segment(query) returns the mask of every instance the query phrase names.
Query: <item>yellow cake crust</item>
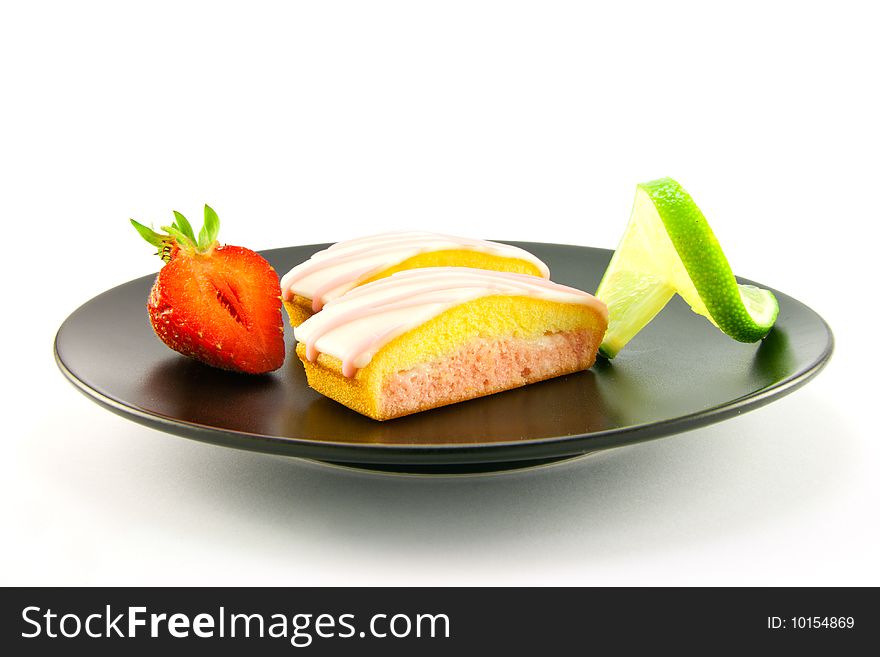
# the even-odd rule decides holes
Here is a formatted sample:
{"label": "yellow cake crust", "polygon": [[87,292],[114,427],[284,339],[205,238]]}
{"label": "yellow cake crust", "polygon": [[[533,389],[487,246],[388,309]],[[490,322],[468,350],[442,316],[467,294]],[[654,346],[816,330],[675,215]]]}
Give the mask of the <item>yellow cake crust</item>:
{"label": "yellow cake crust", "polygon": [[288,315],[291,326],[297,327],[314,314],[311,306],[312,300],[305,297],[294,295],[291,301],[283,300],[284,307]]}

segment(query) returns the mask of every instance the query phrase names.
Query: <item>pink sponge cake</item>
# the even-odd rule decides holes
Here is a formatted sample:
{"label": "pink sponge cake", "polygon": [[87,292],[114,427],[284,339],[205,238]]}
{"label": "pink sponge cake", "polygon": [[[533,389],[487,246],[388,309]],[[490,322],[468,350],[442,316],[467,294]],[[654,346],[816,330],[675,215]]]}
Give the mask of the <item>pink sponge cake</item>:
{"label": "pink sponge cake", "polygon": [[549,269],[542,261],[523,249],[500,243],[421,231],[409,231],[381,234],[340,242],[314,254],[310,259],[296,266],[281,278],[282,300],[294,327],[322,308],[324,304],[358,286],[404,270],[429,267],[457,266],[514,272],[549,278]]}
{"label": "pink sponge cake", "polygon": [[439,267],[403,271],[364,285],[332,301],[296,328],[297,353],[304,365],[310,387],[371,418],[385,420],[517,387],[592,367],[607,324],[607,306],[588,293],[534,276],[461,267]]}

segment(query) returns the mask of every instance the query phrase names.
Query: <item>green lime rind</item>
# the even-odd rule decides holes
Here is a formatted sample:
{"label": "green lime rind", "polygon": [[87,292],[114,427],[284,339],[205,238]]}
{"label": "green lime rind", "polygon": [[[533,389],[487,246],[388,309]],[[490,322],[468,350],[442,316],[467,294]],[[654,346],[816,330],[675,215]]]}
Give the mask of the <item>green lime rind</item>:
{"label": "green lime rind", "polygon": [[738,284],[720,245],[703,214],[688,193],[675,180],[665,178],[638,185],[636,202],[627,230],[599,286],[597,296],[609,305],[610,323],[599,353],[612,359],[628,341],[655,316],[675,293],[680,294],[696,313],[703,315],[730,337],[741,342],[755,342],[765,337],[775,322],[778,314],[778,304],[772,292],[752,286]]}
{"label": "green lime rind", "polygon": [[[774,324],[778,313],[778,306],[772,293],[766,290],[760,290],[774,300],[772,315],[759,318],[753,317],[743,300],[736,279],[719,243],[705,217],[688,193],[675,181],[667,177],[639,185],[649,195],[686,270],[690,279],[714,322],[727,335],[741,342],[755,342],[763,338]],[[753,291],[761,289],[749,286]]]}

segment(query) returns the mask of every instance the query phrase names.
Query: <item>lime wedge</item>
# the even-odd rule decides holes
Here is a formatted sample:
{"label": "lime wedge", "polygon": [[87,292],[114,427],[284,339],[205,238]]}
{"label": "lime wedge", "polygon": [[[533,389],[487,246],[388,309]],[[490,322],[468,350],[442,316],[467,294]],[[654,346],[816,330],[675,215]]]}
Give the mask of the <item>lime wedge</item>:
{"label": "lime wedge", "polygon": [[705,317],[727,335],[740,342],[754,342],[763,338],[774,324],[778,313],[778,303],[771,291],[737,283],[719,243],[702,213],[687,192],[675,180],[665,178],[638,185],[629,223],[595,294],[609,307],[609,326],[600,349],[602,355],[611,359],[657,314],[676,293],[682,296],[694,312]]}

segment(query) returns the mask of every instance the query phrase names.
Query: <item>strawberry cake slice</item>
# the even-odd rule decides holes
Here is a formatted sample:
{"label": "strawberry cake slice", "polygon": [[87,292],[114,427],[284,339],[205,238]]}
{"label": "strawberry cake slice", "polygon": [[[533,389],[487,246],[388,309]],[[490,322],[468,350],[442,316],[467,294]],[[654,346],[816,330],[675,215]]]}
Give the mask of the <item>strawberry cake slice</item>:
{"label": "strawberry cake slice", "polygon": [[297,350],[312,388],[362,414],[378,420],[386,420],[514,388],[592,367],[607,324],[607,307],[589,293],[530,275],[461,267],[436,267],[406,270],[363,285],[327,303],[322,310],[296,327]]}

